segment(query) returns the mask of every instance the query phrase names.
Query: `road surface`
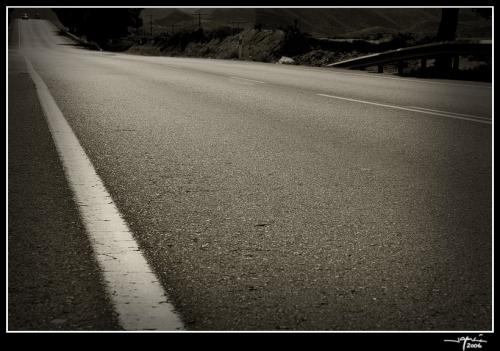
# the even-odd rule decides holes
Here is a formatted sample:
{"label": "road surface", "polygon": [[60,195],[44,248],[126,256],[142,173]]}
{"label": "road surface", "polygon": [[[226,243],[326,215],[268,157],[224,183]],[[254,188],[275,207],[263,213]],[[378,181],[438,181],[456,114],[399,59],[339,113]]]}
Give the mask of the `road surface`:
{"label": "road surface", "polygon": [[[62,166],[59,163],[32,86],[20,79],[28,80],[24,54],[40,75],[132,231],[141,250],[171,298],[187,330],[492,330],[492,84],[460,81],[405,79],[342,70],[192,58],[147,57],[85,50],[58,32],[47,20],[13,21],[9,37],[9,320],[11,329],[120,329],[80,223],[78,210],[62,177]],[[69,220],[56,229],[66,233],[79,230],[73,249],[56,251],[74,265],[78,259],[87,262],[87,285],[94,296],[88,314],[71,325],[71,308],[65,317],[35,318],[45,308],[53,313],[54,307],[38,297],[50,285],[70,290],[71,265],[56,265],[68,279],[50,280],[43,287],[21,278],[40,268],[36,256],[51,251],[36,216]],[[16,205],[34,194],[22,192],[29,183],[45,195],[47,203],[63,201],[66,211],[63,217],[55,205],[39,212]],[[24,169],[44,168],[21,182],[13,171],[24,162]],[[29,235],[18,234],[41,230],[40,245],[32,252]],[[26,150],[35,134],[39,141]]]}

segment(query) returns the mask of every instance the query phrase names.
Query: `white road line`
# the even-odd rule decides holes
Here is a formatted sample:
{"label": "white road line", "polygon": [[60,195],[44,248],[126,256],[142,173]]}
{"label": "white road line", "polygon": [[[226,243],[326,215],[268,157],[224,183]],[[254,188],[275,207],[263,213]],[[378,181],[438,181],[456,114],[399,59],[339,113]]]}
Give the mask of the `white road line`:
{"label": "white road line", "polygon": [[369,101],[360,100],[331,95],[325,94],[318,94],[316,95],[330,98],[343,100],[360,103],[373,105],[383,107],[402,110],[420,113],[440,116],[450,118],[470,121],[478,123],[491,124],[491,121],[489,120],[476,119],[458,116],[454,114],[437,112],[407,107],[377,103]]}
{"label": "white road line", "polygon": [[27,57],[25,57],[29,72],[36,87],[37,93],[68,180],[102,272],[106,286],[122,326],[126,330],[182,330],[183,326],[161,285],[142,254],[131,232],[101,180],[95,171],[92,164],[56,103],[46,85],[35,70]]}
{"label": "white road line", "polygon": [[265,84],[266,82],[255,80],[243,78],[234,76],[230,76],[230,78],[240,80],[252,82],[256,83]]}
{"label": "white road line", "polygon": [[441,110],[431,109],[421,107],[411,106],[406,106],[409,108],[424,110],[434,112],[450,114],[459,116],[464,117],[468,117],[472,118],[485,120],[487,121],[491,121],[491,118],[487,117],[474,115],[458,113],[454,112],[445,111]]}

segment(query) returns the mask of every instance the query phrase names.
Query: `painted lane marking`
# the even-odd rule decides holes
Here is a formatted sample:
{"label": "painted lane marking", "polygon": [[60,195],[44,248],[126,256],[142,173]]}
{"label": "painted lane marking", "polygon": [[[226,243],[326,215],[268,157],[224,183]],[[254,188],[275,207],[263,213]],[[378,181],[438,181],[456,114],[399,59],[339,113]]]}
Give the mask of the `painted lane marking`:
{"label": "painted lane marking", "polygon": [[475,115],[465,114],[454,112],[445,111],[441,110],[431,109],[421,107],[411,106],[407,106],[408,108],[417,109],[434,112],[443,113],[459,116],[463,117],[467,117],[484,120],[489,121],[491,121],[491,118],[482,116]]}
{"label": "painted lane marking", "polygon": [[228,77],[230,78],[240,80],[252,82],[256,83],[265,84],[266,84],[266,82],[250,79],[233,76]]}
{"label": "painted lane marking", "polygon": [[101,269],[107,289],[119,318],[121,326],[126,330],[182,330],[183,326],[161,285],[142,254],[131,232],[86,154],[41,77],[36,72],[28,58],[25,57],[29,72],[36,87],[37,93],[66,175]]}
{"label": "painted lane marking", "polygon": [[413,108],[407,107],[377,103],[369,101],[360,100],[342,97],[325,94],[316,94],[316,95],[330,98],[343,100],[360,103],[372,105],[389,108],[402,110],[420,113],[440,116],[450,118],[470,121],[478,123],[491,124],[490,120],[475,119],[471,118],[463,117],[448,113],[435,112]]}

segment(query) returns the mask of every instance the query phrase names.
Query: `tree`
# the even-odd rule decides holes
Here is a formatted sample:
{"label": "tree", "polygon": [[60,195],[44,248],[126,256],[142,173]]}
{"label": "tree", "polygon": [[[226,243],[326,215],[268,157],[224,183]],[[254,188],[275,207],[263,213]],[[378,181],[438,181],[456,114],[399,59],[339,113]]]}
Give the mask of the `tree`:
{"label": "tree", "polygon": [[293,25],[290,25],[284,30],[285,34],[283,45],[281,50],[283,55],[289,56],[293,56],[302,54],[310,50],[311,48],[308,35],[305,33],[301,32],[298,26],[298,21],[296,18]]}
{"label": "tree", "polygon": [[106,46],[109,40],[117,39],[127,35],[130,27],[138,27],[142,25],[142,20],[140,16],[141,9],[113,8],[79,8],[75,9],[65,8],[60,9],[53,9],[58,17],[60,22],[76,35],[85,35],[89,41],[94,41],[101,46]]}
{"label": "tree", "polygon": [[[453,41],[456,39],[456,35],[458,24],[458,20],[459,8],[443,8],[442,11],[441,19],[438,31],[436,38],[437,41]],[[446,73],[452,70],[452,57],[447,56],[437,58],[435,65],[442,73]]]}
{"label": "tree", "polygon": [[478,14],[480,16],[485,19],[491,19],[492,17],[492,10],[489,8],[477,8],[472,10],[473,12]]}
{"label": "tree", "polygon": [[458,24],[458,20],[459,8],[444,8],[442,10],[441,19],[437,35],[437,40],[442,41],[452,41],[456,39],[456,33]]}

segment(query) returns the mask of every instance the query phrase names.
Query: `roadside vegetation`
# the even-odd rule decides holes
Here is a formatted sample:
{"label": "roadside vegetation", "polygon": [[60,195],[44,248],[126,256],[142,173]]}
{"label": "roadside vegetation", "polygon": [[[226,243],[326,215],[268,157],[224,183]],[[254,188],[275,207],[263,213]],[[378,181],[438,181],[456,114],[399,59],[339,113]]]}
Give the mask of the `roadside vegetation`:
{"label": "roadside vegetation", "polygon": [[77,36],[81,37],[90,43],[94,43],[99,47],[106,49],[125,50],[128,46],[123,44],[123,39],[129,35],[131,28],[139,28],[142,24],[142,20],[140,16],[141,9],[119,8],[79,8],[75,9],[67,8],[57,8],[53,10],[57,16],[61,24],[66,27],[67,31]]}
{"label": "roadside vegetation", "polygon": [[265,62],[278,62],[283,57],[289,57],[294,64],[321,66],[341,60],[381,51],[431,42],[431,37],[417,38],[411,34],[403,33],[395,33],[378,40],[313,38],[310,34],[301,31],[297,26],[293,25],[283,29],[263,29],[258,26],[250,29],[236,29],[228,27],[224,27],[214,30],[180,30],[174,33],[162,33],[155,36],[137,35],[131,36],[129,52],[147,55],[159,55],[216,58],[221,59],[239,59],[239,41],[241,37],[241,59]]}
{"label": "roadside vegetation", "polygon": [[[456,39],[459,14],[458,9],[443,9],[437,32],[421,31],[406,32],[372,27],[346,35],[319,37],[302,30],[298,19],[291,20],[291,24],[270,28],[258,22],[244,28],[237,28],[223,25],[203,27],[201,23],[197,26],[175,28],[176,24],[170,24],[173,28],[164,27],[161,31],[157,26],[153,35],[153,22],[150,29],[141,16],[141,9],[55,9],[54,11],[67,31],[82,38],[93,47],[114,51],[125,51],[133,54],[233,59],[316,66],[323,66],[348,59],[379,52],[440,41]],[[471,57],[462,58],[459,72],[451,72],[451,59],[429,60],[429,66],[424,70],[419,70],[417,62],[405,62],[404,75],[412,76],[452,78],[482,80],[491,80],[491,58]],[[491,11],[479,9],[476,13],[484,19],[491,19]],[[185,13],[178,11],[174,13],[178,20],[189,18]]]}

